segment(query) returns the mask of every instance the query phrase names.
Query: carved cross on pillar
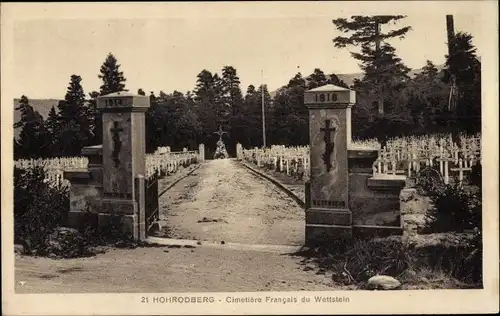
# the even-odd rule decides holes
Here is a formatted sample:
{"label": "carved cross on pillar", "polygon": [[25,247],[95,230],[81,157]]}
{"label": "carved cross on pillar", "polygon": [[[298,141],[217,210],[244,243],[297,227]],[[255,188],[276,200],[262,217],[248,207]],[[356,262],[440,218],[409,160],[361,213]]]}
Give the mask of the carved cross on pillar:
{"label": "carved cross on pillar", "polygon": [[215,132],[213,133],[219,135],[219,141],[223,140],[222,139],[222,135],[227,133],[223,131],[221,125],[219,125],[219,128],[217,132]]}
{"label": "carved cross on pillar", "polygon": [[325,152],[322,156],[324,162],[327,170],[327,172],[329,172],[332,166],[331,162],[330,157],[333,152],[334,148],[334,144],[333,139],[331,136],[331,132],[335,132],[336,128],[334,127],[330,128],[330,126],[331,120],[325,120],[325,126],[324,128],[320,128],[320,131],[325,133],[323,138],[325,143]]}
{"label": "carved cross on pillar", "polygon": [[113,134],[112,138],[113,142],[113,149],[111,157],[112,157],[114,164],[115,168],[117,168],[120,164],[119,155],[121,148],[122,143],[121,142],[119,133],[123,131],[123,128],[119,127],[119,123],[117,121],[113,121],[113,127],[109,131]]}

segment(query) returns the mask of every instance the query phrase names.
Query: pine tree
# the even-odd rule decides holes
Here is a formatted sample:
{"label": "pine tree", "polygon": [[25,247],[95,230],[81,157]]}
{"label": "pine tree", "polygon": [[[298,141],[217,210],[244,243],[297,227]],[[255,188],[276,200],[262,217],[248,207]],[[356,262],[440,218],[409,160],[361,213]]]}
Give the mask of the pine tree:
{"label": "pine tree", "polygon": [[306,78],[307,82],[307,88],[308,90],[316,88],[327,84],[327,78],[322,70],[318,68],[314,69],[313,73]]}
{"label": "pine tree", "polygon": [[440,78],[441,74],[433,63],[428,60],[420,73],[410,80],[401,96],[400,104],[405,104],[408,109],[413,120],[413,127],[412,134],[417,134],[435,132],[437,133],[446,131],[450,122],[446,107],[447,101],[447,88]]}
{"label": "pine tree", "polygon": [[327,84],[333,84],[333,85],[345,88],[349,88],[350,87],[335,74],[333,74],[333,73],[328,76]]}
{"label": "pine tree", "polygon": [[229,104],[232,110],[233,116],[240,112],[243,105],[243,98],[242,93],[240,87],[240,80],[238,76],[235,68],[231,66],[225,66],[222,71],[222,76],[221,83],[223,102]]}
{"label": "pine tree", "polygon": [[23,158],[35,158],[44,157],[48,155],[50,149],[50,145],[48,141],[48,136],[44,124],[43,118],[38,111],[35,111],[29,102],[29,99],[23,95],[20,100],[19,105],[15,110],[20,111],[22,116],[18,122],[14,124],[14,128],[20,128],[21,130],[19,135],[19,139],[15,142],[15,150],[14,154],[16,159]]}
{"label": "pine tree", "polygon": [[372,73],[370,78],[374,81],[375,90],[378,100],[376,101],[379,114],[384,114],[384,104],[387,92],[384,88],[384,72],[387,73],[390,66],[389,61],[395,57],[394,48],[388,44],[382,45],[384,41],[395,38],[404,38],[407,32],[411,30],[411,26],[407,26],[381,34],[381,26],[397,22],[407,16],[400,15],[386,15],[384,16],[352,16],[350,20],[344,18],[334,19],[333,22],[337,29],[345,33],[351,33],[350,37],[339,36],[332,40],[337,48],[344,48],[348,46],[362,46],[362,53],[352,53],[353,57],[362,62],[362,68],[369,68]]}
{"label": "pine tree", "polygon": [[197,148],[199,135],[201,135],[201,124],[196,114],[193,110],[188,107],[183,107],[180,112],[179,120],[176,123],[175,135],[177,144],[183,147],[192,148]]}
{"label": "pine tree", "polygon": [[196,86],[194,91],[195,93],[195,100],[201,103],[215,101],[215,81],[213,76],[211,72],[207,70],[203,70],[198,74]]}
{"label": "pine tree", "polygon": [[221,102],[221,88],[220,79],[217,74],[212,75],[211,71],[203,70],[198,75],[197,84],[194,91],[195,95],[194,99],[196,103],[196,107],[198,108],[198,114],[201,121],[205,140],[211,140],[206,146],[215,145],[216,140],[213,140],[212,134],[217,128],[218,124],[223,124],[226,118],[224,106]]}
{"label": "pine tree", "polygon": [[47,118],[44,123],[46,132],[49,137],[48,139],[50,142],[50,150],[51,156],[57,156],[59,151],[59,143],[60,127],[59,123],[60,121],[60,117],[56,111],[54,106],[52,106]]}
{"label": "pine tree", "polygon": [[85,94],[81,85],[82,78],[77,75],[72,75],[65,97],[65,100],[58,104],[60,119],[60,135],[59,140],[60,142],[61,154],[69,156],[79,155],[82,148],[85,146],[89,145],[93,138],[93,135],[91,129],[94,119],[94,115],[87,105],[85,99]]}
{"label": "pine tree", "polygon": [[364,73],[361,83],[366,89],[369,89],[370,93],[378,96],[378,105],[379,114],[385,113],[383,104],[389,102],[390,104],[390,98],[403,89],[409,78],[408,73],[410,70],[395,53],[395,49],[389,44],[386,43],[380,47],[380,53],[378,53],[367,45],[363,45],[361,53],[351,53],[354,57],[362,62],[360,66]]}
{"label": "pine tree", "polygon": [[109,53],[100,69],[100,74],[97,76],[104,81],[100,88],[100,94],[104,95],[116,92],[125,91],[125,83],[126,79],[124,76],[122,71],[119,70],[121,65],[117,63],[117,60],[113,54]]}
{"label": "pine tree", "polygon": [[453,74],[455,78],[458,92],[457,103],[455,111],[457,119],[457,127],[467,133],[475,133],[481,131],[481,64],[476,55],[476,49],[472,42],[473,38],[471,34],[459,32],[455,36],[451,50],[452,54],[446,56],[445,82],[449,83]]}
{"label": "pine tree", "polygon": [[244,127],[246,123],[243,113],[242,113],[244,101],[240,87],[240,80],[234,67],[230,66],[226,66],[222,68],[221,89],[221,100],[224,108],[227,112],[224,114],[228,117],[230,126],[229,131],[230,138],[228,140],[228,149],[232,149],[237,142],[242,142],[245,137],[244,131]]}
{"label": "pine tree", "polygon": [[242,112],[242,137],[238,141],[245,147],[262,146],[261,109],[261,96],[259,91],[257,91],[254,85],[249,85],[246,92],[244,100],[244,104]]}
{"label": "pine tree", "polygon": [[45,120],[45,125],[48,132],[52,135],[56,136],[58,133],[59,124],[58,126],[59,117],[56,111],[54,106],[52,106],[50,110],[46,121]]}
{"label": "pine tree", "polygon": [[273,143],[295,145],[304,145],[308,143],[308,111],[304,105],[304,93],[306,89],[306,81],[299,72],[289,81],[288,85],[277,90],[274,102],[272,117],[272,127],[269,132],[271,137],[270,141]]}
{"label": "pine tree", "polygon": [[389,136],[400,136],[392,134],[396,131],[407,130],[412,123],[413,119],[411,118],[404,102],[399,102],[409,79],[408,73],[410,69],[404,65],[401,59],[396,56],[394,48],[389,43],[384,43],[380,48],[380,53],[378,53],[367,44],[362,46],[361,53],[351,53],[354,57],[362,62],[360,66],[364,72],[363,78],[354,82],[353,89],[357,91],[357,104],[352,113],[353,119],[353,130],[365,130],[367,134],[362,135],[368,137],[377,137],[380,143],[384,145]]}

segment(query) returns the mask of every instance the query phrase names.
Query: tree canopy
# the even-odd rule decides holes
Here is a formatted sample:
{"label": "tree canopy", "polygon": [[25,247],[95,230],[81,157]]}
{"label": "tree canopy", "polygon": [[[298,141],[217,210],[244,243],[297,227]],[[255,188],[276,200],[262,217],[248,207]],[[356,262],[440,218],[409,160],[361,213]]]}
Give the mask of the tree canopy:
{"label": "tree canopy", "polygon": [[[443,69],[439,68],[431,61],[426,61],[416,75],[410,77],[410,70],[387,40],[404,37],[412,28],[408,26],[381,31],[379,27],[404,21],[404,16],[354,16],[349,19],[332,20],[336,27],[350,36],[340,36],[334,39],[335,47],[359,46],[360,50],[351,54],[359,63],[363,74],[361,78],[355,80],[351,88],[356,91],[356,103],[352,111],[352,131],[355,138],[377,138],[383,142],[390,137],[437,132],[458,132],[475,133],[481,131],[481,64],[476,54],[472,35],[465,33],[457,33]],[[203,68],[197,76],[195,86],[191,91],[149,92],[151,104],[146,114],[146,145],[148,153],[160,146],[169,146],[175,151],[185,147],[196,149],[198,144],[204,143],[208,157],[212,156],[218,137],[215,133],[220,125],[226,133],[223,137],[230,155],[234,153],[237,142],[248,148],[263,145],[263,123],[262,108],[265,110],[266,144],[304,145],[309,143],[309,120],[308,111],[304,104],[304,91],[327,84],[331,84],[347,88],[340,75],[314,68],[310,74],[297,73],[271,94],[267,85],[249,85],[242,91],[240,78],[236,68],[226,64],[218,74]],[[64,100],[51,109],[46,120],[31,106],[27,97],[23,96],[16,110],[21,112],[21,119],[13,126],[21,130],[15,145],[16,157],[38,157],[79,155],[82,147],[102,143],[101,115],[97,108],[97,96],[124,90],[126,80],[114,55],[109,53],[100,69],[98,76],[102,81],[100,92],[92,91],[86,97],[82,85],[83,79],[76,74],[71,76]],[[452,79],[456,83],[457,99],[455,106],[449,106]],[[136,90],[139,95],[146,95],[147,87]]]}

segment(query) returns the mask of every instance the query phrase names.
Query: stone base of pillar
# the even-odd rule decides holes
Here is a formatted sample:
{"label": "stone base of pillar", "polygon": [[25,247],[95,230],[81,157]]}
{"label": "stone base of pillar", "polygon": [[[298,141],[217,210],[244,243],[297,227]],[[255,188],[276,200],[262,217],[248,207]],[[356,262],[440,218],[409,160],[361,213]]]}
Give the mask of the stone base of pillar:
{"label": "stone base of pillar", "polygon": [[98,215],[98,225],[100,228],[114,226],[118,228],[123,234],[131,234],[134,240],[144,239],[145,229],[144,230],[145,224],[144,219],[140,220],[138,215],[138,205],[136,201],[110,198],[106,198],[102,200],[102,208]]}
{"label": "stone base of pillar", "polygon": [[348,239],[352,238],[353,231],[352,226],[331,225],[311,224],[306,224],[305,231],[305,246],[312,247],[327,244],[335,240],[344,239]]}
{"label": "stone base of pillar", "polygon": [[352,213],[347,209],[321,209],[311,208],[306,211],[306,224],[332,225],[348,226],[352,225]]}
{"label": "stone base of pillar", "polygon": [[98,213],[98,227],[103,228],[114,226],[118,226],[121,232],[125,234],[129,234],[135,240],[141,239],[139,233],[140,224],[137,215],[126,215],[122,214],[120,215],[116,214],[102,213]]}
{"label": "stone base of pillar", "polygon": [[68,214],[66,224],[67,227],[78,229],[81,229],[89,226],[94,228],[97,227],[98,223],[97,213],[86,212],[82,211],[69,211]]}
{"label": "stone base of pillar", "polygon": [[403,225],[399,226],[375,226],[353,225],[353,234],[357,237],[362,238],[385,237],[393,235],[403,235]]}
{"label": "stone base of pillar", "polygon": [[329,243],[334,240],[347,239],[352,237],[352,214],[349,209],[331,209],[311,208],[306,210],[306,229],[305,234],[307,246],[315,246]]}

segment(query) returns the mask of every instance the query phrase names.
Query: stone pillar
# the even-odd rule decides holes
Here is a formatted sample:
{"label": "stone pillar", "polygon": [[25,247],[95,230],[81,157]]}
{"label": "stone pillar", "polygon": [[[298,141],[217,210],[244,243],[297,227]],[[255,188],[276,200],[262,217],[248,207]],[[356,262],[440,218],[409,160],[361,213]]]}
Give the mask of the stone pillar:
{"label": "stone pillar", "polygon": [[199,162],[201,163],[205,161],[205,149],[204,144],[199,144]]}
{"label": "stone pillar", "polygon": [[107,226],[111,224],[119,225],[124,232],[132,233],[135,239],[139,239],[141,235],[140,230],[140,224],[146,220],[139,217],[140,207],[137,198],[142,192],[137,192],[135,179],[140,175],[144,176],[146,171],[145,132],[145,113],[150,105],[149,97],[136,95],[126,92],[118,92],[98,97],[97,102],[102,114],[102,123],[103,143],[102,147],[103,173],[103,192],[102,207],[98,215],[98,226]]}
{"label": "stone pillar", "polygon": [[349,206],[349,196],[347,147],[351,139],[350,130],[350,109],[355,102],[355,92],[350,90],[332,85],[326,85],[305,92],[304,101],[309,110],[310,126],[310,195],[311,205],[306,211],[306,244],[310,245],[328,242],[334,239],[352,236],[352,216]]}
{"label": "stone pillar", "polygon": [[79,229],[89,225],[93,227],[97,226],[97,215],[98,211],[101,207],[102,191],[102,145],[83,147],[81,154],[89,159],[87,169],[81,169],[64,171],[64,178],[70,181],[70,207],[66,223],[68,227]]}
{"label": "stone pillar", "polygon": [[243,158],[243,148],[241,143],[237,143],[236,148],[237,158],[238,160],[242,160]]}
{"label": "stone pillar", "polygon": [[401,214],[401,209],[400,194],[406,183],[406,177],[401,175],[396,175],[378,174],[373,176],[372,168],[378,156],[378,152],[376,149],[360,148],[352,148],[348,151],[349,171],[349,206],[352,213],[353,225],[353,234],[359,236],[385,236],[395,234],[402,234],[403,230],[403,222]]}

